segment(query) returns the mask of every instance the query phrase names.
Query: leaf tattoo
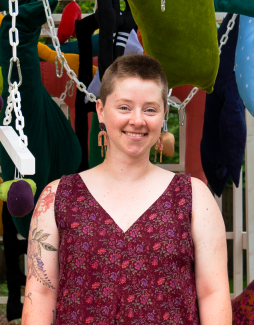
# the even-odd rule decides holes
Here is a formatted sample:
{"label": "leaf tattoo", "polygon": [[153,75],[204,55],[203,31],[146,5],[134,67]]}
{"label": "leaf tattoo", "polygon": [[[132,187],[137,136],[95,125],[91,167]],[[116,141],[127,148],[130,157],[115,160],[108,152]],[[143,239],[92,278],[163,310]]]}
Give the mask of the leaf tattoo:
{"label": "leaf tattoo", "polygon": [[42,248],[47,251],[57,251],[57,250],[53,245],[43,242],[51,235],[47,233],[43,234],[43,230],[36,231],[37,229],[36,227],[31,233],[31,239],[29,239],[29,244],[30,250],[28,256],[29,263],[28,264],[28,279],[29,279],[33,276],[41,283],[49,288],[55,289],[51,283],[51,282],[46,273],[46,270],[44,270],[44,264],[41,257],[41,248]]}
{"label": "leaf tattoo", "polygon": [[[40,247],[40,244],[45,250],[50,251],[57,251],[57,249],[52,245],[47,243],[43,243],[43,241],[47,239],[50,235],[51,234],[43,234],[43,230],[39,230],[41,231],[36,232],[32,240],[37,242],[38,243],[38,247]],[[39,255],[41,258],[41,249],[42,248],[38,249]],[[39,238],[38,238],[41,234],[42,234],[42,236]]]}

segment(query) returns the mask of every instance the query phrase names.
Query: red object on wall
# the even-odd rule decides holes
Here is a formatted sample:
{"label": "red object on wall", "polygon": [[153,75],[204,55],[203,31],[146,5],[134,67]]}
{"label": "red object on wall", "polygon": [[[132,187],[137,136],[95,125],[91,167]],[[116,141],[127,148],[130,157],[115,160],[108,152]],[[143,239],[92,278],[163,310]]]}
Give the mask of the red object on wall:
{"label": "red object on wall", "polygon": [[67,41],[71,36],[76,37],[75,28],[75,20],[80,20],[81,18],[81,14],[82,12],[80,6],[74,1],[72,1],[65,7],[62,14],[62,18],[58,28],[57,36],[58,36],[60,44],[61,44]]}
{"label": "red object on wall", "polygon": [[[200,144],[202,137],[204,118],[206,95],[205,91],[199,90],[193,98],[186,107],[186,144],[185,167],[185,173],[188,174],[190,173],[192,177],[195,177],[201,180],[207,185],[207,180],[203,171],[201,161],[200,148]],[[172,95],[178,98],[182,102],[186,99],[190,92],[194,87],[190,85],[185,85],[173,89]]]}
{"label": "red object on wall", "polygon": [[98,66],[98,56],[94,57],[93,58],[93,66],[99,67]]}

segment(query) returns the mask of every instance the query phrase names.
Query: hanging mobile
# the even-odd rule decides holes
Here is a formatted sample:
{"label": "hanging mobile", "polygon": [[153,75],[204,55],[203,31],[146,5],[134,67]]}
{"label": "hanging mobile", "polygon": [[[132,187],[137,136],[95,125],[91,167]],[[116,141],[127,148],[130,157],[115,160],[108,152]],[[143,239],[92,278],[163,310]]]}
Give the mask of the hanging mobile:
{"label": "hanging mobile", "polygon": [[165,12],[165,4],[166,0],[161,0],[161,11],[164,12]]}

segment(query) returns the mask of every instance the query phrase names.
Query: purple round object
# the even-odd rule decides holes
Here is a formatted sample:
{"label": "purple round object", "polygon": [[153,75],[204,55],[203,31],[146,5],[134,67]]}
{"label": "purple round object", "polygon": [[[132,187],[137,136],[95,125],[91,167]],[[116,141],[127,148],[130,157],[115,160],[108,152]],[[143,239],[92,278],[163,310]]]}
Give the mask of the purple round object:
{"label": "purple round object", "polygon": [[3,100],[1,96],[0,97],[0,112],[2,110],[3,106]]}
{"label": "purple round object", "polygon": [[21,180],[18,181],[13,183],[12,184],[7,194],[7,207],[11,215],[15,217],[23,217],[33,210],[34,206],[34,199],[31,186],[30,186],[28,182]]}

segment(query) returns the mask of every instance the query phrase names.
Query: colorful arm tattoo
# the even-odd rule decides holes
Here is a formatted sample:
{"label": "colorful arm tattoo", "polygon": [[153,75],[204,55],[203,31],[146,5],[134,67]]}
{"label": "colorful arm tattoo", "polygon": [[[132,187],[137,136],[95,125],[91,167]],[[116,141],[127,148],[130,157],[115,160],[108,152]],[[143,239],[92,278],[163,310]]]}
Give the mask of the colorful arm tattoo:
{"label": "colorful arm tattoo", "polygon": [[[51,235],[48,233],[44,233],[44,229],[39,229],[36,227],[32,229],[30,225],[30,231],[28,245],[28,255],[27,253],[28,261],[28,281],[33,276],[41,283],[51,289],[55,289],[47,275],[44,265],[42,257],[42,249],[48,251],[57,251],[57,249],[52,245],[44,241]],[[42,193],[38,201],[34,213],[32,217],[37,219],[32,222],[32,224],[38,224],[38,217],[41,217],[42,213],[44,213],[51,208],[53,208],[55,193],[52,192],[52,188],[49,184]]]}

